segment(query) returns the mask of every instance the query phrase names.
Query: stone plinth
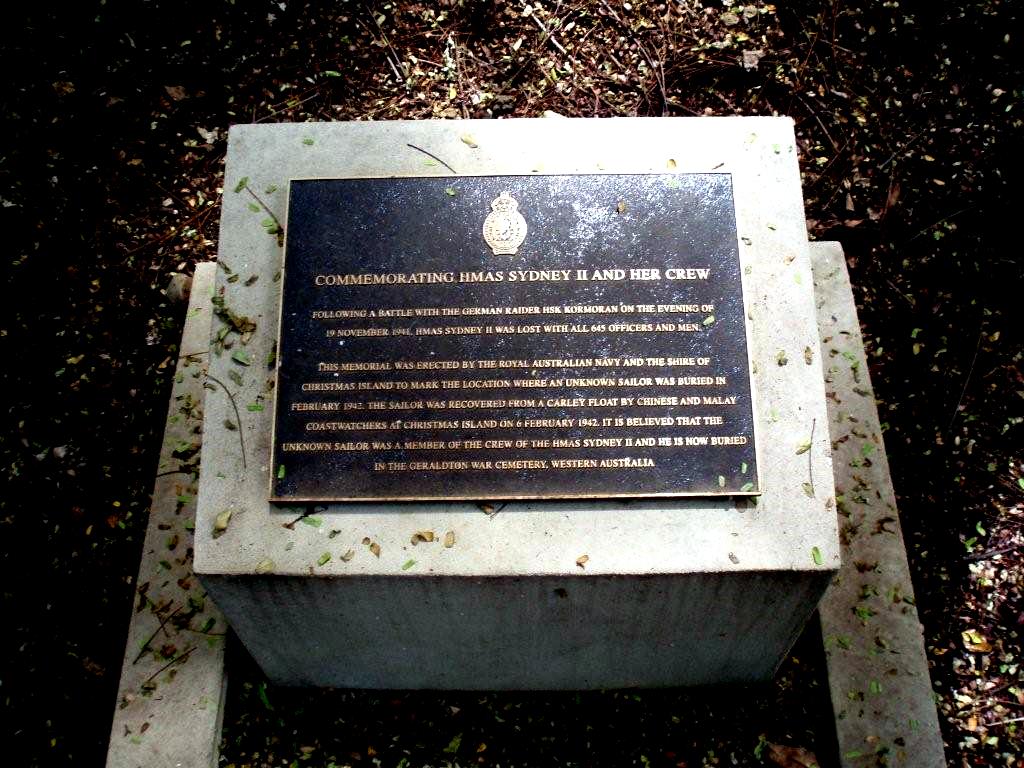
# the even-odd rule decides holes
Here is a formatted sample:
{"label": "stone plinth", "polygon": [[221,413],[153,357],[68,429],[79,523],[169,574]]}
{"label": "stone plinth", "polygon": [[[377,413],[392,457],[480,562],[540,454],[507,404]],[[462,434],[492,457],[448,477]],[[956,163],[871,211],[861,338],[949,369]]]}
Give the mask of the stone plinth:
{"label": "stone plinth", "polygon": [[[840,562],[832,468],[813,289],[792,123],[784,118],[702,118],[696,119],[532,120],[266,125],[234,127],[229,137],[217,288],[229,312],[256,322],[244,348],[234,333],[232,350],[211,354],[195,543],[195,570],[256,660],[277,683],[350,687],[486,689],[554,689],[682,685],[769,678],[812,611]],[[277,237],[266,233],[264,204],[284,223],[288,179],[317,177],[453,175],[447,166],[461,174],[714,172],[732,174],[748,313],[763,495],[753,502],[723,498],[552,502],[353,504],[304,509],[268,504],[274,371],[268,365],[277,338],[282,253]],[[414,533],[430,531],[435,541],[412,544]],[[247,365],[231,359],[239,348]]]}

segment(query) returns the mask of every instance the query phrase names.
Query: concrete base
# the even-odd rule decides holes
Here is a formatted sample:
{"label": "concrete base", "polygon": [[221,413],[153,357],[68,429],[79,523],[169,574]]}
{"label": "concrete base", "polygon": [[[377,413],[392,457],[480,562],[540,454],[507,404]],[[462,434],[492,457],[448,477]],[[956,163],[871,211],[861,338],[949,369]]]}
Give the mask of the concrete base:
{"label": "concrete base", "polygon": [[107,768],[207,768],[216,764],[224,691],[224,644],[226,624],[192,572],[192,528],[195,510],[195,474],[174,472],[182,464],[180,447],[200,441],[208,340],[212,321],[210,298],[213,287],[215,264],[208,263],[197,266],[170,403],[138,578],[107,757]]}
{"label": "concrete base", "polygon": [[843,564],[819,609],[843,768],[856,768],[877,755],[888,755],[888,764],[905,768],[935,768],[945,764],[939,724],[894,493],[857,316],[842,250],[838,243],[814,243],[811,248],[818,308],[822,357],[827,361],[826,382],[839,518],[842,526]]}
{"label": "concrete base", "polygon": [[[224,383],[208,393],[194,567],[254,657],[276,683],[389,688],[587,688],[683,685],[770,677],[840,563],[831,460],[812,286],[792,123],[778,118],[695,119],[534,120],[238,126],[230,133],[220,245],[218,288],[231,312],[251,318],[257,327],[246,343],[250,367],[211,353],[211,379]],[[439,157],[461,174],[712,172],[732,174],[747,298],[763,493],[755,502],[709,499],[570,502],[446,503],[394,505],[348,504],[310,510],[273,508],[267,501],[274,373],[263,366],[276,341],[282,252],[248,206],[253,197],[237,189],[244,178],[282,221],[287,180],[300,177],[447,175],[448,171],[417,148]],[[417,531],[433,531],[434,542],[411,543]],[[231,332],[226,339],[237,346],[244,341]]]}
{"label": "concrete base", "polygon": [[[912,602],[875,602],[871,621],[861,621],[851,608],[861,601],[842,590],[860,590],[861,575],[856,566],[867,555],[877,558],[878,567],[866,581],[880,592],[889,580],[899,584],[903,598],[912,596],[898,521],[887,521],[888,535],[850,538],[849,552],[819,613],[826,646],[828,673],[837,719],[838,763],[853,768],[883,751],[894,764],[910,768],[932,768],[943,765],[942,745],[919,627]],[[115,718],[107,766],[171,765],[210,768],[215,765],[223,698],[212,705],[211,691],[224,691],[223,654],[214,649],[197,656],[174,679],[174,696],[138,699],[134,694],[151,671],[136,667],[137,648],[158,628],[149,612],[134,612],[120,692]],[[837,448],[845,446],[834,466],[837,488],[853,488],[861,479],[877,492],[873,498],[888,500],[877,509],[880,517],[895,517],[893,494],[852,296],[841,249],[837,243],[810,244],[823,355],[830,359],[837,337],[859,365],[856,378],[851,367],[831,364],[827,375],[830,431]],[[201,292],[194,296],[184,334],[183,354],[177,369],[183,374],[171,397],[171,416],[179,415],[183,394],[202,395],[195,389],[197,366],[188,353],[208,336],[212,265],[197,268],[196,282]],[[159,566],[155,548],[171,509],[159,484],[150,520],[140,578]],[[179,439],[193,433],[195,422],[176,420],[168,424],[161,472],[173,462],[170,452]],[[863,462],[863,448],[847,437],[846,425],[855,425],[879,447],[870,464]],[[855,522],[874,528],[862,515],[877,505],[853,501],[859,511]],[[874,637],[883,637],[889,650],[881,653]],[[147,732],[160,738],[146,740]],[[207,614],[214,609],[206,602]]]}

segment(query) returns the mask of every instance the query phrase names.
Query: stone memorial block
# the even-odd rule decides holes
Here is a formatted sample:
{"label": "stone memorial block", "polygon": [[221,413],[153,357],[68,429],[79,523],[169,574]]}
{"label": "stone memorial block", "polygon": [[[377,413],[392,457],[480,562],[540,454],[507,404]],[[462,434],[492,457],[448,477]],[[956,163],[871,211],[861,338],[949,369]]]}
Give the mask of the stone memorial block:
{"label": "stone memorial block", "polygon": [[557,689],[699,684],[769,677],[813,610],[838,564],[838,535],[815,311],[792,122],[783,118],[447,121],[236,126],[230,133],[220,243],[220,258],[196,532],[195,569],[257,662],[278,683],[350,687],[489,689]]}

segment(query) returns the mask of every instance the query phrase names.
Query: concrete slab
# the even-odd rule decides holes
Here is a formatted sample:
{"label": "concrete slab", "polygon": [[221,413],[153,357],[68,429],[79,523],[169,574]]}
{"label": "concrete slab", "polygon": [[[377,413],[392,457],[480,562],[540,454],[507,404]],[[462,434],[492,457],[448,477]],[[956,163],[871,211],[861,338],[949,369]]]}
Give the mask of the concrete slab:
{"label": "concrete slab", "polygon": [[[193,527],[205,377],[212,313],[211,299],[216,265],[208,263],[197,266],[177,365],[139,572],[106,764],[110,768],[208,768],[216,764],[224,686],[224,635],[227,625],[192,572]],[[189,469],[184,473],[174,471],[183,466]]]}
{"label": "concrete slab", "polygon": [[[242,367],[227,354],[211,357],[211,377],[225,384],[208,394],[194,566],[253,655],[276,682],[358,687],[563,688],[685,684],[767,678],[791,643],[840,561],[830,451],[809,261],[792,123],[782,118],[708,118],[704,119],[514,120],[236,126],[230,136],[221,229],[219,291],[229,309],[257,324],[245,347],[252,364]],[[267,503],[274,372],[265,365],[277,335],[281,250],[260,224],[267,214],[250,210],[254,197],[236,189],[242,179],[283,222],[287,179],[309,177],[446,175],[450,172],[422,149],[463,174],[686,172],[732,173],[746,286],[764,494],[756,503],[716,499],[578,502],[513,502],[497,509],[488,503],[354,504],[317,508],[314,518],[292,524],[306,509],[281,510]],[[411,544],[415,531],[434,531],[435,543]],[[450,530],[454,546],[440,543]]]}
{"label": "concrete slab", "polygon": [[945,765],[942,740],[900,524],[863,343],[842,249],[838,243],[811,243],[811,250],[829,410],[828,431],[831,440],[844,563],[819,608],[842,766],[874,765],[878,755],[886,756],[887,764],[915,768],[934,768]]}

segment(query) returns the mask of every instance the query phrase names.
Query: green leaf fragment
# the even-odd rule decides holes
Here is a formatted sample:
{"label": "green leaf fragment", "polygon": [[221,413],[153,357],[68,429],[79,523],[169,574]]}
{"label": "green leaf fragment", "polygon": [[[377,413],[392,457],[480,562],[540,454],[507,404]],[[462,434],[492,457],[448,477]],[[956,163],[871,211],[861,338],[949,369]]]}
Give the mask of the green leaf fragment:
{"label": "green leaf fragment", "polygon": [[251,211],[255,212],[259,212],[261,210],[260,209],[259,205],[253,202],[251,202],[247,204],[247,206]]}
{"label": "green leaf fragment", "polygon": [[718,486],[724,488],[726,484],[726,480],[724,476],[719,474],[718,479]]}
{"label": "green leaf fragment", "polygon": [[285,465],[281,464],[278,469],[277,475],[277,479],[285,479]]}
{"label": "green leaf fragment", "polygon": [[232,360],[238,364],[247,366],[251,365],[251,357],[247,350],[243,349],[236,349],[231,356]]}
{"label": "green leaf fragment", "polygon": [[322,73],[323,76],[333,78],[341,77],[341,72],[334,70],[324,70]]}
{"label": "green leaf fragment", "polygon": [[875,694],[880,694],[882,691],[882,687],[879,681],[875,680],[871,680],[869,684],[869,689],[870,693]]}
{"label": "green leaf fragment", "polygon": [[272,572],[275,566],[274,561],[270,559],[264,559],[257,564],[255,568],[255,574],[266,574]]}
{"label": "green leaf fragment", "polygon": [[264,408],[262,404],[258,402],[254,402],[247,405],[247,410],[251,412],[260,412],[264,410]]}
{"label": "green leaf fragment", "polygon": [[813,485],[809,482],[802,483],[802,488],[806,496],[812,498],[815,496]]}
{"label": "green leaf fragment", "polygon": [[745,492],[753,491],[754,485],[752,482],[747,482],[740,487],[740,491]]}
{"label": "green leaf fragment", "polygon": [[714,315],[710,315],[701,322],[704,327],[709,327],[714,324],[716,319]]}
{"label": "green leaf fragment", "polygon": [[462,734],[460,733],[451,739],[448,745],[444,748],[443,752],[450,754],[455,754],[460,748],[462,740]]}
{"label": "green leaf fragment", "polygon": [[241,178],[237,183],[234,189],[234,193],[239,193],[247,187],[249,180],[247,176]]}
{"label": "green leaf fragment", "polygon": [[331,560],[331,556],[330,552],[324,551],[320,556],[317,561],[317,566],[322,566]]}
{"label": "green leaf fragment", "polygon": [[269,711],[273,711],[273,707],[270,702],[266,692],[266,682],[261,682],[257,688],[258,695],[264,707]]}
{"label": "green leaf fragment", "polygon": [[315,516],[307,516],[302,518],[301,517],[301,522],[307,525],[315,528],[319,528],[322,524],[322,518]]}
{"label": "green leaf fragment", "polygon": [[811,444],[809,441],[805,441],[798,446],[796,451],[796,455],[800,455],[807,452],[811,449]]}
{"label": "green leaf fragment", "polygon": [[458,194],[457,189],[449,186],[450,187],[446,187],[444,191],[447,196],[453,197]]}
{"label": "green leaf fragment", "polygon": [[416,561],[412,559],[408,559],[401,567],[404,572],[410,569],[416,564]]}
{"label": "green leaf fragment", "polygon": [[315,143],[313,138],[309,137],[305,137],[302,141],[303,145],[307,146],[311,146]]}
{"label": "green leaf fragment", "polygon": [[814,564],[820,566],[823,564],[823,560],[821,552],[819,548],[816,546],[812,548],[811,553]]}

